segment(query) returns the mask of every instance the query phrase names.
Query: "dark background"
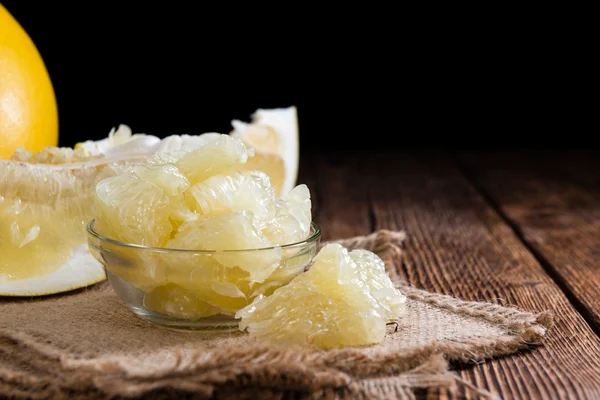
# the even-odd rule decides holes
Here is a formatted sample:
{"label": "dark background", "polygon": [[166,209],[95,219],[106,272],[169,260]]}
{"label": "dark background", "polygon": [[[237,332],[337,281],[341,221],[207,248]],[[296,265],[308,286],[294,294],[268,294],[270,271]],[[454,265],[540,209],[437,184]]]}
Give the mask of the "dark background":
{"label": "dark background", "polygon": [[[208,131],[229,132],[231,118],[247,119],[256,108],[298,106],[302,149],[418,147],[588,147],[593,144],[586,137],[592,130],[582,122],[591,110],[591,103],[583,102],[575,90],[580,88],[577,75],[562,66],[570,50],[558,37],[539,29],[516,31],[516,25],[498,24],[498,29],[484,30],[490,21],[483,19],[476,26],[423,24],[406,18],[386,17],[385,10],[376,10],[377,19],[361,9],[351,16],[302,9],[301,3],[294,3],[289,10],[274,8],[253,16],[242,10],[210,10],[197,2],[165,2],[152,5],[148,2],[94,2],[2,1],[34,40],[49,70],[59,104],[60,144],[68,147],[81,140],[104,138],[112,127],[125,122],[135,131],[162,136],[170,134],[196,134]],[[571,67],[578,62],[577,53],[572,51]]]}

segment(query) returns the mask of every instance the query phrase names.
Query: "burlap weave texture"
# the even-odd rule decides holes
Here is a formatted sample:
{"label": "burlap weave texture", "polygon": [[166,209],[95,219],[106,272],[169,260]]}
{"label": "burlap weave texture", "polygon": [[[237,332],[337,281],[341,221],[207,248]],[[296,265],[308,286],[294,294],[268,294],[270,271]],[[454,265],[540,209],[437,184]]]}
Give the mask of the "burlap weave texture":
{"label": "burlap weave texture", "polygon": [[4,300],[0,301],[0,395],[28,398],[92,398],[149,396],[166,398],[186,396],[200,398],[413,398],[413,389],[440,386],[453,387],[455,375],[447,370],[448,360],[480,361],[490,357],[514,353],[542,342],[553,320],[548,313],[534,314],[492,304],[468,302],[406,286],[398,279],[397,266],[401,256],[402,233],[382,230],[370,235],[339,241],[349,248],[365,248],[381,255],[392,278],[408,299],[406,315],[397,324],[390,324],[384,342],[374,346],[328,350],[282,347],[257,341],[242,332],[216,334],[178,333],[151,326],[134,315],[105,283],[70,294],[36,299]]}

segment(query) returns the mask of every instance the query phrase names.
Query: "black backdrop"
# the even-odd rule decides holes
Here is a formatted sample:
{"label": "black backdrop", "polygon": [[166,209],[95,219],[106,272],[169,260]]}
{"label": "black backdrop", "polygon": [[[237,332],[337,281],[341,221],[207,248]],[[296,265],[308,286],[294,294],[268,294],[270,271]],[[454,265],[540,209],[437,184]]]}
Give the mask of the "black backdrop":
{"label": "black backdrop", "polygon": [[[541,52],[545,42],[521,36],[515,40],[509,39],[506,31],[488,35],[458,26],[434,30],[426,26],[406,26],[406,20],[384,19],[379,9],[380,19],[322,16],[319,9],[303,10],[298,2],[291,11],[275,9],[280,17],[232,14],[233,4],[225,5],[231,9],[218,12],[206,9],[198,2],[161,2],[153,6],[148,2],[63,2],[14,0],[2,2],[33,38],[46,63],[55,88],[59,108],[60,144],[69,146],[80,140],[104,137],[112,127],[125,122],[136,131],[159,135],[213,131],[228,132],[231,118],[246,119],[258,107],[298,106],[302,147],[307,148],[351,147],[360,149],[426,146],[526,147],[589,146],[577,124],[592,106],[582,105],[573,110],[574,95],[565,96],[561,75]],[[308,17],[299,16],[307,10]]]}

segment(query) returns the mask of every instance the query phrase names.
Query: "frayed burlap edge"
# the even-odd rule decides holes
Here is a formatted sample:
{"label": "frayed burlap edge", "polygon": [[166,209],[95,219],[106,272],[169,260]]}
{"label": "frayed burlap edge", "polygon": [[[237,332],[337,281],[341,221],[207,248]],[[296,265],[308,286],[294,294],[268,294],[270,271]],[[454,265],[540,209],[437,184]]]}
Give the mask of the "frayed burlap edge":
{"label": "frayed burlap edge", "polygon": [[38,376],[0,366],[0,393],[22,398],[85,398],[157,396],[174,397],[185,394],[193,394],[198,398],[273,398],[290,397],[313,398],[413,398],[413,388],[443,387],[452,389],[461,380],[447,370],[447,360],[457,360],[465,362],[480,361],[491,357],[510,354],[542,342],[548,329],[552,324],[552,316],[546,312],[537,315],[488,303],[466,302],[452,297],[426,292],[400,283],[397,267],[401,257],[401,244],[405,237],[405,233],[383,230],[367,236],[337,241],[349,248],[364,248],[378,253],[385,262],[391,277],[398,283],[399,289],[411,299],[461,315],[478,318],[505,327],[510,334],[492,339],[476,338],[458,343],[434,342],[411,353],[367,355],[358,348],[339,349],[324,351],[312,349],[274,347],[266,344],[247,349],[218,349],[210,351],[174,351],[161,364],[149,369],[136,365],[136,360],[115,356],[102,359],[77,359],[23,333],[5,330],[0,331],[0,362],[12,353],[17,363],[27,364],[25,370],[52,371]]}

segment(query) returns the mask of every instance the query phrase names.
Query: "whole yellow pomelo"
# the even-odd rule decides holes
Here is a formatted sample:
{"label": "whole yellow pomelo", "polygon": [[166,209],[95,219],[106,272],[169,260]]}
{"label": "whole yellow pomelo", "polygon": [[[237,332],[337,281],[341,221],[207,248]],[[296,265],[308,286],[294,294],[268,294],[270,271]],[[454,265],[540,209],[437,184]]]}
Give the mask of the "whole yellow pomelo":
{"label": "whole yellow pomelo", "polygon": [[38,151],[47,146],[56,146],[58,142],[58,116],[55,96],[51,81],[43,61],[36,47],[28,35],[20,25],[0,3],[0,159],[10,157],[18,147],[24,147],[32,151]]}

